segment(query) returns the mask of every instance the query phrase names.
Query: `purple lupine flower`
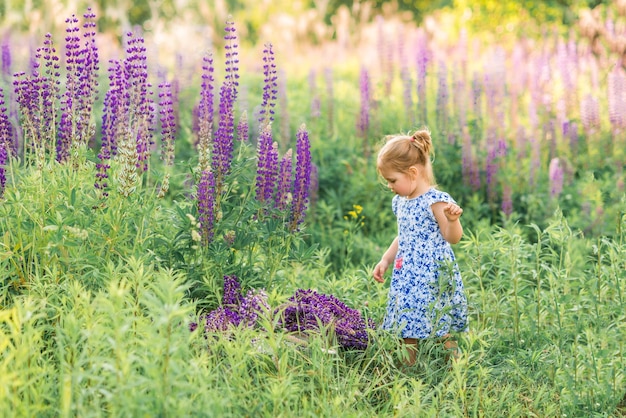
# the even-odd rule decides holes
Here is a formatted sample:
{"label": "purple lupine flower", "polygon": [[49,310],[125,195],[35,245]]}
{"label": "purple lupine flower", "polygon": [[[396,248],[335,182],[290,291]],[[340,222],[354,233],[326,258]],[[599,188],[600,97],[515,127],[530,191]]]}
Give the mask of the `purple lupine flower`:
{"label": "purple lupine flower", "polygon": [[200,93],[200,99],[195,112],[196,120],[197,125],[193,128],[197,136],[197,148],[199,155],[199,163],[201,169],[207,169],[209,165],[209,158],[212,141],[212,136],[214,112],[214,77],[213,56],[210,52],[203,57],[202,74],[202,81]]}
{"label": "purple lupine flower", "polygon": [[223,305],[232,309],[240,305],[242,300],[241,285],[237,277],[233,275],[232,276],[226,275],[223,278],[223,292],[222,303]]}
{"label": "purple lupine flower", "polygon": [[550,161],[549,168],[550,192],[550,198],[554,199],[558,197],[561,193],[563,188],[564,178],[564,170],[560,158],[554,158]]}
{"label": "purple lupine flower", "polygon": [[0,144],[0,198],[3,196],[6,184],[6,169],[5,167],[7,163],[8,159],[8,153],[7,148],[4,144]]}
{"label": "purple lupine flower", "polygon": [[5,167],[8,161],[11,147],[12,128],[7,115],[7,109],[4,105],[4,95],[2,90],[0,87],[0,197],[2,197],[6,186],[6,169]]}
{"label": "purple lupine flower", "polygon": [[273,141],[271,125],[265,125],[260,135],[258,142],[258,156],[256,186],[256,200],[263,203],[269,202],[273,195],[276,184],[278,173],[278,155],[277,144]]}
{"label": "purple lupine flower", "polygon": [[600,127],[600,117],[599,102],[590,92],[584,96],[581,102],[580,108],[581,120],[584,128],[587,134],[590,135],[594,134]]}
{"label": "purple lupine flower", "polygon": [[379,62],[381,66],[381,73],[385,75],[384,80],[384,91],[386,96],[389,96],[394,75],[393,60],[393,54],[392,41],[386,36],[385,29],[385,18],[379,15],[376,17],[377,29],[377,46]]}
{"label": "purple lupine flower", "polygon": [[224,82],[220,89],[219,119],[218,126],[213,143],[213,149],[211,165],[214,171],[217,190],[219,195],[223,189],[225,182],[225,176],[228,174],[232,160],[232,156],[234,137],[234,99],[235,89],[230,83]]}
{"label": "purple lupine flower", "polygon": [[148,170],[151,146],[154,145],[153,136],[154,107],[151,95],[152,93],[149,89],[151,86],[148,80],[146,49],[144,45],[145,41],[142,37],[136,36],[129,32],[127,35],[126,50],[126,56],[123,63],[123,67],[126,78],[128,81],[128,92],[130,103],[129,109],[130,113],[130,130],[133,134],[136,145],[138,161],[136,166],[144,171]]}
{"label": "purple lupine flower", "polygon": [[406,113],[406,118],[410,125],[414,124],[414,105],[412,96],[413,92],[412,88],[412,82],[409,65],[408,66],[409,60],[405,55],[404,44],[401,40],[400,44],[402,47],[400,54],[401,56],[401,60],[400,77],[402,82],[403,100],[404,105]]}
{"label": "purple lupine flower", "polygon": [[249,138],[249,125],[248,121],[247,112],[244,110],[241,115],[237,127],[237,139],[242,142],[247,142]]}
{"label": "purple lupine flower", "polygon": [[261,131],[274,120],[274,108],[276,104],[278,90],[277,89],[277,74],[274,56],[271,43],[267,43],[263,51],[263,65],[264,83],[261,107],[259,121]]}
{"label": "purple lupine flower", "polygon": [[618,132],[626,128],[626,76],[622,67],[618,65],[615,65],[608,75],[608,101],[609,119],[614,132]]}
{"label": "purple lupine flower", "polygon": [[280,315],[278,325],[289,332],[320,332],[320,326],[332,328],[340,345],[345,348],[364,349],[368,346],[368,331],[375,328],[373,321],[364,319],[359,311],[349,307],[343,302],[334,296],[321,294],[313,290],[298,289],[294,294],[284,305],[276,310],[275,314]]}
{"label": "purple lupine flower", "polygon": [[101,197],[105,198],[108,196],[106,179],[108,178],[108,171],[110,168],[110,159],[117,155],[118,149],[118,136],[121,140],[126,133],[125,129],[128,125],[128,114],[127,110],[130,105],[128,101],[127,88],[127,81],[123,74],[123,69],[120,62],[116,60],[111,60],[108,71],[109,75],[109,88],[104,97],[104,106],[102,119],[101,136],[101,146],[98,156],[99,161],[96,165],[96,178],[94,186],[100,191]]}
{"label": "purple lupine flower", "polygon": [[417,73],[416,79],[417,81],[416,85],[418,101],[418,115],[422,122],[426,124],[428,111],[427,110],[426,80],[430,58],[430,51],[428,47],[428,41],[427,34],[421,29],[418,34],[417,47],[417,63],[416,67]]}
{"label": "purple lupine flower", "polygon": [[59,130],[56,151],[56,161],[63,162],[69,158],[71,148],[77,136],[77,128],[76,124],[78,119],[76,112],[79,83],[79,66],[82,65],[81,60],[80,37],[79,33],[78,20],[74,14],[64,22],[68,25],[66,29],[65,62],[66,75],[65,88],[65,93],[62,97],[61,102],[61,116],[59,124]]}
{"label": "purple lupine flower", "polygon": [[5,105],[4,93],[1,87],[0,89],[0,148],[5,148],[8,154],[7,155],[11,155],[12,151],[13,139],[13,128],[8,115],[8,109]]}
{"label": "purple lupine flower", "polygon": [[174,162],[175,138],[176,140],[177,129],[173,106],[171,84],[168,82],[159,83],[159,109],[161,129],[162,143],[161,158],[166,166],[172,166]]}
{"label": "purple lupine flower", "polygon": [[283,211],[287,209],[290,198],[292,179],[292,151],[290,148],[284,155],[280,162],[278,177],[278,183],[276,188],[275,201],[275,206],[278,210]]}
{"label": "purple lupine flower", "polygon": [[269,312],[268,295],[263,289],[249,289],[245,297],[242,298],[238,312],[240,320],[240,323],[248,327],[252,327],[256,325],[259,316]]}
{"label": "purple lupine flower", "polygon": [[57,121],[55,103],[59,96],[59,61],[51,34],[46,34],[43,47],[38,48],[35,52],[31,75],[27,75],[23,72],[15,74],[13,82],[17,101],[22,117],[22,126],[29,141],[25,146],[25,151],[31,151],[35,153],[38,164],[42,164],[45,155],[54,155],[55,149],[56,125]]}
{"label": "purple lupine flower", "polygon": [[1,62],[0,72],[5,80],[9,79],[11,75],[11,66],[12,62],[10,45],[7,38],[4,38],[1,47],[0,45],[1,51],[1,56],[0,54]]}
{"label": "purple lupine flower", "polygon": [[83,16],[85,20],[83,27],[83,37],[84,41],[81,55],[82,57],[79,68],[79,81],[77,102],[77,112],[78,116],[77,129],[79,141],[84,144],[88,143],[95,133],[95,124],[92,120],[93,106],[97,98],[98,90],[99,54],[95,39],[96,33],[96,17],[91,8],[87,8],[87,12]]}
{"label": "purple lupine flower", "polygon": [[366,139],[370,123],[370,113],[371,91],[370,79],[368,70],[363,66],[360,71],[360,76],[359,80],[360,88],[360,111],[357,123],[357,133],[361,138]]}
{"label": "purple lupine flower", "polygon": [[128,81],[125,77],[122,65],[119,60],[111,60],[108,70],[109,88],[105,95],[103,117],[101,132],[103,146],[107,145],[111,156],[117,155],[118,139],[122,137],[125,126],[128,126],[129,122],[128,118],[130,105],[128,93]]}
{"label": "purple lupine flower", "polygon": [[240,322],[240,318],[238,313],[227,308],[223,307],[219,307],[208,314],[201,317],[204,327],[203,326],[204,332],[224,332],[238,326]]}
{"label": "purple lupine flower", "polygon": [[292,232],[298,230],[299,225],[304,221],[308,204],[308,198],[310,189],[311,173],[312,168],[309,137],[308,133],[304,124],[299,129],[297,133],[296,150],[296,169],[295,178],[292,190],[292,205],[290,225],[289,228]]}
{"label": "purple lupine flower", "polygon": [[197,190],[197,207],[199,216],[198,218],[200,225],[200,234],[202,238],[202,243],[206,246],[212,241],[214,232],[215,210],[216,190],[215,181],[213,173],[209,170],[204,170],[201,175]]}
{"label": "purple lupine flower", "polygon": [[[236,276],[224,276],[223,295],[222,305],[205,315],[202,315],[199,319],[204,326],[203,328],[204,332],[222,332],[229,331],[240,325],[251,327],[255,326],[259,317],[269,311],[268,298],[267,293],[263,290],[250,289],[245,296],[242,296],[241,286]],[[190,332],[198,329],[198,324],[192,321],[189,325]]]}
{"label": "purple lupine flower", "polygon": [[226,33],[224,37],[225,43],[224,48],[226,52],[225,55],[225,70],[226,74],[225,78],[225,82],[230,85],[232,98],[232,103],[236,102],[239,84],[238,82],[239,76],[238,72],[239,70],[238,46],[237,42],[236,29],[234,25],[234,21],[229,17],[226,22],[225,31]]}

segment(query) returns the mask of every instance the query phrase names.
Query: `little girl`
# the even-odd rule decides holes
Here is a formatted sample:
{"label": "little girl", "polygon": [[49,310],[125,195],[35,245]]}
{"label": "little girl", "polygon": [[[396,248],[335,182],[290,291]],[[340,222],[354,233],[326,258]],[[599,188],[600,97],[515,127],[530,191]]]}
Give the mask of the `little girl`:
{"label": "little girl", "polygon": [[467,302],[460,274],[451,245],[459,242],[463,232],[459,219],[463,211],[448,194],[436,189],[430,158],[432,143],[430,132],[424,129],[409,135],[391,136],[378,154],[377,170],[387,182],[387,186],[395,193],[392,202],[392,209],[397,218],[398,234],[373,270],[373,278],[380,283],[384,282],[384,275],[389,266],[393,264],[393,270],[383,328],[400,334],[408,349],[408,365],[414,365],[418,340],[433,337],[439,338],[444,342],[444,347],[456,356],[457,345],[450,335],[450,331],[467,331]]}

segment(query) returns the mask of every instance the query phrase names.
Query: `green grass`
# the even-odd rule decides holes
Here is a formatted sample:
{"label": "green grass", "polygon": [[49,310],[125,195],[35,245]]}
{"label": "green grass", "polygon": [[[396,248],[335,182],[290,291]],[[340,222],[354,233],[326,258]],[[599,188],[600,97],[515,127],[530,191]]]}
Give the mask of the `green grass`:
{"label": "green grass", "polygon": [[[152,189],[142,190],[131,200],[113,198],[105,210],[93,208],[95,193],[89,186],[94,167],[87,162],[78,170],[53,163],[40,172],[21,169],[12,174],[16,182],[7,189],[0,209],[2,213],[0,343],[0,409],[10,416],[573,416],[619,416],[618,404],[624,396],[624,353],[626,244],[624,215],[612,237],[587,237],[573,230],[557,210],[545,229],[513,223],[467,231],[457,250],[470,302],[470,333],[459,336],[463,357],[449,369],[439,344],[428,342],[421,344],[417,364],[411,368],[402,367],[403,352],[393,337],[375,330],[368,349],[362,352],[343,351],[321,336],[312,336],[306,346],[295,343],[275,327],[275,318],[268,317],[255,329],[238,329],[226,335],[204,335],[187,330],[207,303],[189,293],[202,280],[219,298],[220,278],[207,250],[179,247],[186,262],[167,267],[153,237],[175,236],[183,226],[172,221],[177,207],[171,202],[154,199]],[[360,262],[345,261],[336,269],[329,260],[330,250],[322,246],[311,248],[295,236],[293,249],[269,262],[250,246],[253,265],[237,271],[255,274],[269,292],[271,306],[276,306],[298,288],[311,288],[336,296],[379,322],[385,310],[386,287],[376,284],[368,274],[381,243],[355,244],[369,237],[348,219],[343,219],[345,258],[355,249],[371,255]],[[285,239],[271,243],[285,249]]]}

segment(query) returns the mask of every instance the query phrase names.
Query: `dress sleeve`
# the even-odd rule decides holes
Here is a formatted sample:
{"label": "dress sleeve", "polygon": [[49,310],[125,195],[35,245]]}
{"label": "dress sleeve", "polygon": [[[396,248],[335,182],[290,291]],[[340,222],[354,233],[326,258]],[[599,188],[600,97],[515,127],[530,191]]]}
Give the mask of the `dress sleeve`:
{"label": "dress sleeve", "polygon": [[431,206],[435,203],[439,202],[452,203],[456,204],[456,202],[448,193],[434,189],[432,189],[432,193],[428,193],[429,203],[428,201],[429,206]]}
{"label": "dress sleeve", "polygon": [[395,195],[392,200],[392,210],[394,214],[395,215],[397,216],[398,205],[399,201],[399,195]]}

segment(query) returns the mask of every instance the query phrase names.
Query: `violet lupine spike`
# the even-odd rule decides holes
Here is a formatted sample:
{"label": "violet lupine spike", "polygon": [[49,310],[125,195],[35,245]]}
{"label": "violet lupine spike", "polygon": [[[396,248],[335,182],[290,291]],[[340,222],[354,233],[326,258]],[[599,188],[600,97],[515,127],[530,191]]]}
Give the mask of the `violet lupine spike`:
{"label": "violet lupine spike", "polygon": [[198,218],[200,225],[200,234],[202,239],[202,243],[205,247],[212,241],[214,233],[215,212],[216,194],[216,186],[213,173],[209,170],[206,170],[202,172],[197,191],[197,200]]}
{"label": "violet lupine spike", "polygon": [[609,120],[612,126],[613,132],[619,132],[626,128],[626,76],[622,67],[618,65],[615,65],[608,75],[608,98]]}
{"label": "violet lupine spike", "polygon": [[308,208],[312,165],[311,159],[309,135],[304,124],[302,124],[297,133],[296,150],[296,169],[295,178],[292,190],[292,201],[291,218],[289,226],[289,230],[293,232],[298,230],[300,225],[304,220]]}
{"label": "violet lupine spike", "polygon": [[95,123],[93,120],[93,106],[97,98],[98,90],[99,52],[95,41],[96,31],[95,13],[89,7],[83,16],[85,20],[83,27],[83,48],[81,52],[81,62],[79,68],[79,78],[77,112],[78,117],[77,128],[79,142],[86,145],[95,133]]}
{"label": "violet lupine spike", "polygon": [[274,120],[274,108],[276,104],[278,88],[277,79],[278,79],[277,74],[274,55],[272,48],[272,43],[267,43],[263,51],[263,65],[264,83],[259,122],[260,129],[262,130]]}
{"label": "violet lupine spike", "polygon": [[[227,308],[223,307],[219,307],[206,315],[204,315],[200,318],[203,322],[203,328],[204,332],[224,332],[238,326],[240,322],[240,318],[238,313]],[[190,328],[196,329],[192,325]]]}
{"label": "violet lupine spike", "polygon": [[225,82],[231,85],[232,93],[232,99],[233,103],[236,101],[238,92],[239,82],[238,83],[239,75],[239,63],[237,38],[234,23],[230,15],[226,22],[224,39],[225,41],[225,70],[226,74],[225,78]]}
{"label": "violet lupine spike", "polygon": [[584,96],[581,102],[580,108],[581,120],[586,133],[589,135],[593,135],[599,130],[600,126],[600,119],[599,102],[590,92]]}
{"label": "violet lupine spike", "polygon": [[258,202],[266,203],[270,201],[276,184],[278,171],[278,152],[273,139],[271,125],[266,125],[260,135],[258,142],[258,156],[256,184],[256,198]]}
{"label": "violet lupine spike", "polygon": [[366,321],[358,310],[349,307],[343,302],[334,296],[321,294],[313,290],[298,289],[281,308],[277,309],[274,313],[280,315],[279,325],[289,332],[300,332],[305,333],[311,331],[320,332],[320,325],[333,329],[339,343],[343,348],[365,349],[369,343],[368,330],[374,330],[375,324],[370,320]]}
{"label": "violet lupine spike", "polygon": [[51,34],[47,34],[44,42],[44,46],[41,50],[41,55],[44,65],[41,94],[42,102],[42,118],[43,126],[48,133],[45,140],[49,147],[50,151],[53,151],[56,134],[57,122],[56,101],[60,96],[60,61],[55,49]]}
{"label": "violet lupine spike", "polygon": [[366,139],[370,124],[370,113],[371,91],[370,77],[368,70],[363,66],[360,71],[359,83],[360,89],[360,111],[357,123],[357,132],[359,136],[365,140]]}
{"label": "violet lupine spike", "polygon": [[138,158],[138,168],[144,171],[148,170],[151,147],[154,145],[153,137],[154,107],[149,88],[152,87],[148,81],[146,49],[144,45],[145,41],[142,37],[136,37],[131,33],[127,33],[126,57],[124,60],[124,71],[128,80],[130,103],[129,109],[131,113],[131,122],[130,129],[135,138]]}
{"label": "violet lupine spike", "polygon": [[55,103],[59,96],[59,62],[51,35],[47,33],[43,46],[37,49],[33,57],[32,68],[32,74],[28,75],[23,72],[15,74],[13,83],[16,98],[22,118],[21,124],[27,141],[24,146],[25,159],[30,159],[29,153],[33,152],[35,160],[40,168],[43,163],[46,155],[53,156],[55,152],[56,125],[57,121]]}
{"label": "violet lupine spike", "polygon": [[5,105],[4,93],[1,87],[0,90],[0,147],[6,149],[8,158],[14,152],[13,147],[13,127],[11,123],[9,118],[8,109]]}
{"label": "violet lupine spike", "polygon": [[10,45],[8,39],[9,38],[4,38],[1,47],[1,52],[0,56],[1,62],[0,72],[4,80],[8,81],[11,77],[11,71],[12,61]]}
{"label": "violet lupine spike", "polygon": [[175,141],[177,132],[173,106],[171,84],[168,82],[164,82],[159,85],[159,109],[161,129],[162,144],[161,153],[161,158],[166,166],[172,166],[174,162]]}
{"label": "violet lupine spike", "polygon": [[8,154],[7,145],[0,143],[0,199],[3,196],[6,184],[7,179],[6,178],[6,167],[8,160]]}
{"label": "violet lupine spike", "polygon": [[427,107],[426,82],[427,75],[430,59],[430,52],[428,48],[428,41],[426,33],[424,31],[420,31],[418,35],[417,49],[416,82],[418,112],[418,116],[421,120],[422,123],[427,123],[428,105]]}
{"label": "violet lupine spike", "polygon": [[10,156],[10,151],[12,147],[12,128],[8,118],[7,109],[4,105],[4,96],[3,91],[0,87],[0,198],[3,196],[6,184],[6,166]]}
{"label": "violet lupine spike", "polygon": [[550,192],[550,198],[553,199],[558,198],[561,193],[563,189],[564,177],[564,170],[560,159],[555,157],[550,161],[549,168]]}
{"label": "violet lupine spike", "polygon": [[275,198],[275,206],[278,210],[283,211],[287,209],[290,202],[290,194],[291,190],[293,165],[292,160],[292,151],[290,148],[284,155],[280,162]]}
{"label": "violet lupine spike", "polygon": [[248,327],[252,327],[255,326],[258,320],[259,316],[269,312],[268,295],[263,289],[250,289],[241,300],[238,311],[240,323]]}
{"label": "violet lupine spike", "polygon": [[57,161],[62,162],[67,161],[74,141],[77,140],[77,127],[78,117],[76,113],[79,84],[79,73],[82,59],[80,45],[80,37],[78,24],[78,20],[74,14],[64,22],[67,24],[65,42],[65,68],[66,72],[65,91],[61,99],[61,113],[56,151],[56,157]]}
{"label": "violet lupine spike", "polygon": [[99,191],[102,198],[108,197],[107,187],[108,171],[110,168],[110,161],[118,152],[118,138],[121,139],[125,133],[125,127],[128,126],[128,106],[127,89],[126,80],[123,74],[123,69],[120,62],[116,60],[111,60],[108,71],[109,75],[109,88],[104,97],[104,106],[102,119],[101,138],[101,146],[98,156],[99,161],[96,165],[96,177],[94,186]]}
{"label": "violet lupine spike", "polygon": [[248,142],[249,136],[249,125],[248,121],[247,112],[244,110],[241,115],[237,127],[237,139],[242,142]]}
{"label": "violet lupine spike", "polygon": [[223,291],[222,304],[227,307],[231,308],[239,306],[242,300],[241,285],[237,277],[233,275],[225,275],[223,278]]}
{"label": "violet lupine spike", "polygon": [[201,170],[208,169],[212,143],[213,143],[212,134],[213,129],[214,107],[214,85],[215,81],[214,76],[213,56],[210,51],[203,57],[202,74],[202,80],[200,94],[200,99],[196,110],[197,124],[196,130],[197,138],[197,148],[199,156],[199,165]]}
{"label": "violet lupine spike", "polygon": [[213,148],[211,166],[215,174],[216,189],[218,194],[221,194],[225,185],[225,178],[229,171],[232,160],[232,156],[234,137],[234,88],[230,83],[226,82],[222,84],[220,91],[219,118],[218,126],[213,143]]}

